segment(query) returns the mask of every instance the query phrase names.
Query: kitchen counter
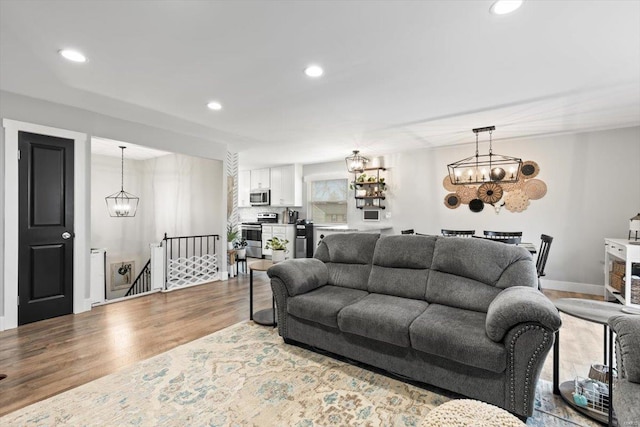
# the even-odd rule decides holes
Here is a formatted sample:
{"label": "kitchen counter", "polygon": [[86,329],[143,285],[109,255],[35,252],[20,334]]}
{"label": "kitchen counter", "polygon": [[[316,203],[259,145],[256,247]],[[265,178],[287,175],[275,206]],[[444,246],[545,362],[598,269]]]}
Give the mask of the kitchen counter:
{"label": "kitchen counter", "polygon": [[388,226],[365,226],[353,227],[346,225],[340,225],[336,226],[330,225],[314,225],[314,228],[324,231],[341,232],[378,232],[390,230],[394,227]]}

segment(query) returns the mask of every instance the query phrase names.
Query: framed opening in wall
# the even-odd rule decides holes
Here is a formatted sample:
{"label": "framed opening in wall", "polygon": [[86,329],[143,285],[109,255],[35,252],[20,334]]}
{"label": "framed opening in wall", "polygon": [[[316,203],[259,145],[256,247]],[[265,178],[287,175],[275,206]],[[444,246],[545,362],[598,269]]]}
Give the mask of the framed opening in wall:
{"label": "framed opening in wall", "polygon": [[308,203],[308,216],[314,223],[329,224],[347,224],[347,205],[348,183],[348,179],[325,179],[321,180],[310,181]]}

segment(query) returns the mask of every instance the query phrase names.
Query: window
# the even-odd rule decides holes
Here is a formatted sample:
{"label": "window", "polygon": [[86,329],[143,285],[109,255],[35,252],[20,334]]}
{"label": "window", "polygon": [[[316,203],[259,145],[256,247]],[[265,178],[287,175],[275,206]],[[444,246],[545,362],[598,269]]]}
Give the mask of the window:
{"label": "window", "polygon": [[328,180],[319,180],[310,182],[309,206],[308,210],[310,218],[316,223],[347,223],[347,205],[348,183],[347,179],[330,179]]}

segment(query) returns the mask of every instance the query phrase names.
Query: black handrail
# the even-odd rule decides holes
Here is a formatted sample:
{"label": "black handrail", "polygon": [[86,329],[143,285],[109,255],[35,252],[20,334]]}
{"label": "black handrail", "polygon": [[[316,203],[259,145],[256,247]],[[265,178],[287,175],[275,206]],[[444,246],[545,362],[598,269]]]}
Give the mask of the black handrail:
{"label": "black handrail", "polygon": [[126,296],[131,296],[150,291],[151,289],[151,268],[150,270],[151,259],[149,259],[125,295]]}
{"label": "black handrail", "polygon": [[216,241],[220,240],[220,235],[215,234],[169,237],[164,233],[163,243],[165,255],[165,286],[169,279],[168,274],[168,261],[180,258],[188,258],[191,256],[202,256],[206,254],[216,255]]}

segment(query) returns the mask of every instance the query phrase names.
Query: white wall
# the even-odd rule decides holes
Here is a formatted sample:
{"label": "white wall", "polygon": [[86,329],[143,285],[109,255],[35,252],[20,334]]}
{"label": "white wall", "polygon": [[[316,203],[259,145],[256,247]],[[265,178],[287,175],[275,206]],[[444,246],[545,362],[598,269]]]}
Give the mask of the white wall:
{"label": "white wall", "polygon": [[[541,169],[539,176],[548,186],[547,196],[533,201],[523,213],[513,213],[503,209],[498,215],[490,205],[480,213],[472,213],[465,204],[456,209],[449,209],[444,204],[444,198],[448,192],[442,186],[442,181],[447,172],[447,164],[472,155],[476,148],[472,145],[434,149],[422,149],[386,156],[380,161],[388,170],[387,212],[393,213],[389,223],[393,224],[396,233],[403,229],[414,228],[418,233],[439,234],[442,228],[459,229],[475,229],[480,236],[484,230],[523,231],[523,241],[540,243],[540,233],[548,234],[554,237],[547,266],[547,280],[597,285],[603,285],[604,237],[626,238],[628,229],[628,220],[640,211],[640,127],[606,131],[494,142],[494,152],[536,161]],[[321,176],[323,172],[338,173],[345,168],[343,161],[304,166],[304,174]],[[358,226],[361,222],[361,212],[349,204],[349,225]]]}
{"label": "white wall", "polygon": [[[210,159],[224,160],[228,144],[210,140],[111,117],[86,110],[24,96],[0,90],[0,118],[20,121],[80,132],[95,136],[128,142],[168,151]],[[221,197],[223,182],[221,182],[217,193],[220,197],[213,209],[212,217],[221,220],[220,230],[224,224],[224,214],[227,202]],[[88,155],[81,163],[76,163],[76,167],[87,171],[84,175],[88,183],[90,179],[90,159]],[[0,188],[17,187],[17,182],[12,178],[6,181],[4,169],[0,175]],[[76,203],[90,204],[88,194],[76,194]],[[86,283],[83,297],[88,297],[90,292],[88,277],[77,278]],[[89,271],[89,250],[82,258],[83,269]],[[5,242],[4,250],[8,249],[17,250],[18,242]],[[3,282],[0,286],[0,300],[4,292],[4,286],[17,286],[16,282],[9,284]],[[6,226],[4,205],[2,206],[1,217],[3,230]],[[76,239],[89,242],[90,236],[76,234]],[[4,301],[0,301],[0,323],[4,314]],[[1,263],[0,277],[4,277],[7,266]],[[0,141],[4,150],[4,134],[0,133]],[[81,221],[90,222],[89,215]],[[155,113],[149,111],[150,116]],[[0,324],[0,331],[4,326]],[[12,157],[16,153],[10,153]]]}
{"label": "white wall", "polygon": [[[125,296],[126,290],[110,291],[110,267],[112,263],[135,260],[136,276],[150,257],[149,243],[160,243],[166,231],[169,237],[223,233],[223,219],[219,208],[222,195],[222,162],[218,160],[203,159],[190,156],[173,154],[143,161],[125,160],[124,176],[125,190],[140,197],[137,215],[131,218],[113,218],[108,215],[104,197],[120,189],[120,158],[92,155],[92,234],[91,243],[92,247],[105,248],[107,256],[107,299]],[[221,240],[215,244],[218,252],[223,248]]]}

